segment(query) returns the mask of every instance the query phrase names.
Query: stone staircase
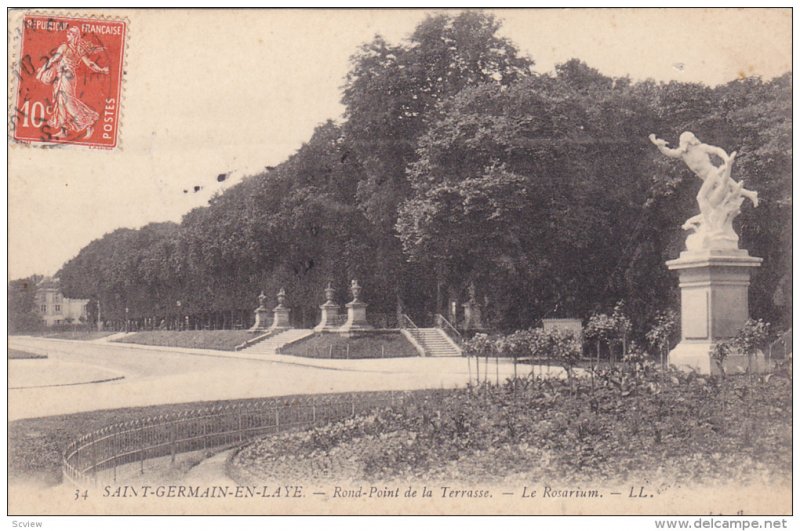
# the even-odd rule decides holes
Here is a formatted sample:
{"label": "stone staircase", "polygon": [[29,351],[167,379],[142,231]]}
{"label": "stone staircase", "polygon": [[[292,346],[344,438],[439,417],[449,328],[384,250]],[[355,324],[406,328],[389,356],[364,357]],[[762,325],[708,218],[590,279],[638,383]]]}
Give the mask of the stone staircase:
{"label": "stone staircase", "polygon": [[125,337],[131,334],[130,332],[120,332],[111,335],[102,337],[97,339],[91,340],[91,342],[96,343],[105,343],[114,341]]}
{"label": "stone staircase", "polygon": [[240,352],[251,354],[274,355],[279,348],[287,344],[297,341],[313,334],[315,332],[310,329],[291,329],[277,333],[242,350]]}
{"label": "stone staircase", "polygon": [[445,333],[441,328],[408,328],[406,330],[422,348],[425,352],[425,356],[433,357],[461,356],[461,351],[453,341]]}

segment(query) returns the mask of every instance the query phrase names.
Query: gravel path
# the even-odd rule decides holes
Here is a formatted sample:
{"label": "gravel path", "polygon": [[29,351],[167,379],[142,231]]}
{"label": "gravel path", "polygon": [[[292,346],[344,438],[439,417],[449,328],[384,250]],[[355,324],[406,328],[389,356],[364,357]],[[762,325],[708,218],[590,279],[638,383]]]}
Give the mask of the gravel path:
{"label": "gravel path", "polygon": [[227,459],[237,450],[233,449],[229,449],[218,453],[194,466],[188,472],[181,480],[181,484],[194,485],[237,486],[236,482],[227,476],[226,467]]}
{"label": "gravel path", "polygon": [[[404,358],[365,360],[315,360],[286,356],[245,356],[239,353],[202,350],[135,346],[124,344],[58,340],[24,337],[9,337],[10,347],[48,356],[50,360],[103,369],[125,377],[120,380],[97,384],[9,390],[9,420],[106,409],[199,401],[251,398],[300,394],[389,390],[406,390],[463,386],[468,382],[470,373],[465,358]],[[512,364],[501,362],[497,369],[489,363],[489,375],[493,380],[499,371],[500,381],[514,373]]]}
{"label": "gravel path", "polygon": [[123,373],[101,367],[80,363],[71,362],[60,359],[22,359],[18,360],[9,360],[8,369],[8,390],[31,388],[65,386],[99,382],[104,382],[124,378]]}

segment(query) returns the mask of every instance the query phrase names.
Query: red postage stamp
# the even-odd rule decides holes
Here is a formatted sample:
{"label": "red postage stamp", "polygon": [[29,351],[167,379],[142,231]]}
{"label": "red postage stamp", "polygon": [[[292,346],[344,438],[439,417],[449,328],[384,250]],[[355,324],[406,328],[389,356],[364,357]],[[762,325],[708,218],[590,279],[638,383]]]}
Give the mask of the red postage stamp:
{"label": "red postage stamp", "polygon": [[17,91],[12,126],[14,139],[24,142],[58,144],[73,144],[105,148],[117,147],[120,112],[120,103],[127,26],[125,21],[100,18],[85,18],[39,15],[26,15],[23,21],[18,68],[14,69],[17,77]]}

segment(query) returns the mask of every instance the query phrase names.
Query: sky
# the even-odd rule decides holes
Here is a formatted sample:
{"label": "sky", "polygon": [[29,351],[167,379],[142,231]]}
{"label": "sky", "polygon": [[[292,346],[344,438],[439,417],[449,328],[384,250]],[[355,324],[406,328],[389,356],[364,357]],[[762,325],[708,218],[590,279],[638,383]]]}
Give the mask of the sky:
{"label": "sky", "polygon": [[[119,148],[110,151],[77,147],[45,149],[10,143],[8,157],[8,275],[11,280],[36,273],[51,275],[90,242],[120,227],[138,228],[150,222],[177,221],[192,208],[205,205],[213,194],[266,167],[277,165],[297,150],[319,124],[342,116],[341,91],[353,52],[377,33],[396,43],[409,35],[431,10],[122,10],[109,13],[129,20]],[[707,83],[712,86],[744,76],[759,75],[766,80],[791,70],[791,12],[787,9],[639,9],[595,9],[493,10],[504,22],[502,33],[535,61],[536,72],[551,72],[556,64],[577,57],[607,75]],[[230,171],[230,179],[218,184],[216,176]],[[9,24],[14,27],[21,12],[14,12]],[[10,61],[16,51],[9,46]]]}

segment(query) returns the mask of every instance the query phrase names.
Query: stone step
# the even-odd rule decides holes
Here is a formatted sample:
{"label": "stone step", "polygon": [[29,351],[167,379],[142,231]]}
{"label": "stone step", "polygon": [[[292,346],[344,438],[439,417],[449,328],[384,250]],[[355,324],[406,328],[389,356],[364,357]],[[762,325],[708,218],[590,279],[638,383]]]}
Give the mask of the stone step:
{"label": "stone step", "polygon": [[444,336],[444,332],[440,329],[436,328],[409,329],[411,334],[420,345],[429,357],[460,356],[460,351],[454,347],[450,341]]}
{"label": "stone step", "polygon": [[241,351],[252,354],[276,354],[276,350],[285,345],[303,338],[309,335],[313,334],[313,330],[305,329],[291,329],[276,334],[247,348]]}

